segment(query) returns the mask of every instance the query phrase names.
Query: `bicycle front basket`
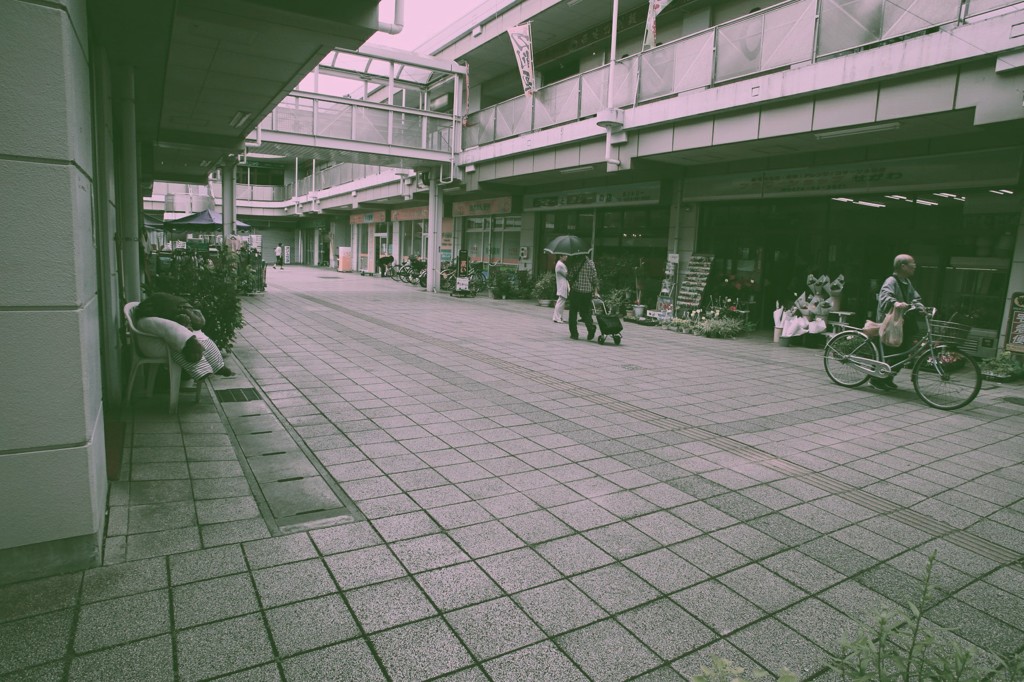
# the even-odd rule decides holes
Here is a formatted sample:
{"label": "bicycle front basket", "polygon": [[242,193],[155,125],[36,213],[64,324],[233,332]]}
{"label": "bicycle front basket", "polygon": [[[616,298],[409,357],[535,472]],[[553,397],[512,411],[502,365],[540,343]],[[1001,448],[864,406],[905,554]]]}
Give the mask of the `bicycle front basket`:
{"label": "bicycle front basket", "polygon": [[959,345],[965,342],[971,330],[970,326],[952,322],[939,320],[932,320],[930,324],[933,340],[940,343]]}

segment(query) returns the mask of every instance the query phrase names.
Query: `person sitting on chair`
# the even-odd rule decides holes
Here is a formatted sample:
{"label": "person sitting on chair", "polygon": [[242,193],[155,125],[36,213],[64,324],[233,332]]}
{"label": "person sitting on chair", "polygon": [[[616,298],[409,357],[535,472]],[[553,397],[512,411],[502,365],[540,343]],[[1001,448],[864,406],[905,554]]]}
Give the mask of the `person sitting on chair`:
{"label": "person sitting on chair", "polygon": [[202,312],[193,306],[185,298],[165,293],[154,293],[141,302],[135,310],[135,325],[140,331],[157,336],[171,348],[171,358],[187,372],[195,382],[215,373],[222,376],[232,376],[233,372],[226,366],[219,348],[201,329],[206,322]]}

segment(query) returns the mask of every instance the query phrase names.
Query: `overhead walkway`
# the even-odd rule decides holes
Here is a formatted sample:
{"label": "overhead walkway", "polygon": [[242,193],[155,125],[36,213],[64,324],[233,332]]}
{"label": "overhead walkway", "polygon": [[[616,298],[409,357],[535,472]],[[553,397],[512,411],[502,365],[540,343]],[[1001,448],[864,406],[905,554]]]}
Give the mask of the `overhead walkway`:
{"label": "overhead walkway", "polygon": [[466,68],[452,62],[381,47],[365,47],[358,52],[337,50],[300,83],[250,135],[246,142],[249,153],[401,168],[421,168],[453,163],[460,146],[464,99]]}

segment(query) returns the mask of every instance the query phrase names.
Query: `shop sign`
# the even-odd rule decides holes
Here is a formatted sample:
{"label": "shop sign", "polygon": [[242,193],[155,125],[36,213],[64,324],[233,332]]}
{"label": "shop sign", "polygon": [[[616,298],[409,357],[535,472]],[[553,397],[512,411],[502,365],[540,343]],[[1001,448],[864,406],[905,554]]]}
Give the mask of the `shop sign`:
{"label": "shop sign", "polygon": [[1012,297],[1006,350],[1018,353],[1024,353],[1024,292],[1015,292]]}
{"label": "shop sign", "polygon": [[453,216],[457,217],[478,216],[505,214],[512,213],[512,197],[497,197],[495,198],[479,199],[453,203]]}
{"label": "shop sign", "polygon": [[527,195],[524,199],[524,210],[529,211],[624,206],[652,205],[660,202],[660,183],[652,182],[640,184],[604,187],[547,194]]}
{"label": "shop sign", "polygon": [[391,217],[393,221],[427,220],[429,217],[429,206],[416,207],[397,209],[391,210]]}
{"label": "shop sign", "polygon": [[350,214],[349,221],[351,225],[378,223],[386,222],[387,220],[386,210],[379,210],[370,212]]}
{"label": "shop sign", "polygon": [[699,176],[685,180],[683,188],[683,200],[708,200],[730,198],[753,198],[787,196],[819,196],[837,193],[929,189],[940,186],[961,188],[1016,184],[1022,154],[1017,150],[996,150],[854,164],[774,170],[716,176]]}
{"label": "shop sign", "polygon": [[453,248],[454,234],[454,224],[452,218],[443,218],[442,220],[440,238],[440,249],[443,251],[448,251],[450,255]]}

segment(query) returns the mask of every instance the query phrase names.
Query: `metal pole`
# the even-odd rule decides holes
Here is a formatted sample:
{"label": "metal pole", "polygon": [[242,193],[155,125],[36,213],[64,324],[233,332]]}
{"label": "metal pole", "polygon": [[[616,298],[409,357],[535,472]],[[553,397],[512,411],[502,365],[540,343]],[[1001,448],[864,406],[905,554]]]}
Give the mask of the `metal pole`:
{"label": "metal pole", "polygon": [[125,68],[120,74],[117,81],[117,106],[120,137],[119,159],[121,172],[118,176],[118,211],[122,266],[124,277],[124,293],[128,301],[141,301],[141,286],[139,242],[139,222],[141,207],[138,185],[138,148],[136,136],[135,113],[134,71]]}
{"label": "metal pole", "polygon": [[235,198],[236,180],[235,173],[236,163],[232,158],[221,168],[222,200],[222,215],[223,243],[226,248],[234,231],[235,221]]}
{"label": "metal pole", "polygon": [[619,7],[619,0],[613,0],[613,12],[611,34],[609,74],[608,82],[607,105],[609,109],[613,108],[613,95],[614,79],[617,49],[617,31]]}

